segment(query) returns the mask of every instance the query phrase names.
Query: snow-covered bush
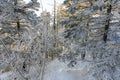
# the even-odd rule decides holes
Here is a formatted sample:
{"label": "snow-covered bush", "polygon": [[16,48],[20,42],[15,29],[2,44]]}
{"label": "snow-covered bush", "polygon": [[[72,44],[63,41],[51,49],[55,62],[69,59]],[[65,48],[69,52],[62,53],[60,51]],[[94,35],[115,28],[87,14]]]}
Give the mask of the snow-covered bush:
{"label": "snow-covered bush", "polygon": [[[69,3],[71,7],[67,7],[69,12],[71,12],[72,16],[71,16],[67,19],[61,22],[62,24],[65,28],[63,35],[66,40],[65,39],[66,48],[67,48],[64,53],[60,60],[66,61],[70,61],[69,65],[75,66],[79,60],[86,61],[90,62],[93,67],[91,70],[90,70],[94,77],[96,77],[96,80],[117,80],[117,78],[114,78],[114,76],[115,68],[119,66],[119,60],[118,62],[120,52],[119,47],[120,47],[119,43],[120,39],[119,41],[120,35],[119,37],[120,29],[118,29],[119,22],[120,20],[117,18],[119,14],[120,15],[117,9],[119,9],[120,0],[97,0],[93,1],[89,0],[72,0],[74,1],[65,0],[65,4]],[[113,13],[115,13],[116,11],[117,15]],[[76,7],[80,6],[79,7],[79,8]]]}

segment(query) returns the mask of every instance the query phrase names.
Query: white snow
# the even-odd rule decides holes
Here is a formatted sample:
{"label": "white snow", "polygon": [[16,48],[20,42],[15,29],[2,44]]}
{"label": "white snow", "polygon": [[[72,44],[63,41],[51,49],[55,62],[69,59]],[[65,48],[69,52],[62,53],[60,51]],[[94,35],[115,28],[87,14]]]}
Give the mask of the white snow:
{"label": "white snow", "polygon": [[67,65],[67,63],[60,62],[59,60],[55,60],[49,64],[46,69],[45,73],[44,80],[95,80],[89,73],[89,71],[91,67],[90,63],[86,62],[87,61],[83,62],[79,61],[76,66],[72,68],[68,68]]}
{"label": "white snow", "polygon": [[0,80],[11,80],[13,75],[13,72],[5,72],[7,73],[0,74]]}
{"label": "white snow", "polygon": [[[91,71],[90,71],[92,67],[92,64],[90,62],[86,61],[79,61],[74,67],[70,68],[67,67],[67,63],[61,62],[60,61],[56,59],[56,60],[53,61],[48,64],[45,70],[44,80],[96,80],[92,75]],[[12,72],[8,72],[0,74],[0,80],[13,80],[16,75],[16,74],[11,71]],[[120,78],[120,68],[116,66],[115,68],[115,72],[113,73],[113,77],[115,80],[119,80]],[[29,80],[40,80],[35,77],[39,75],[35,75],[36,73],[38,74],[36,70],[38,70],[36,66],[36,69],[35,67],[31,67],[31,70],[33,74],[32,75],[33,77]],[[105,74],[107,75],[106,72]],[[34,69],[34,73],[33,71]]]}

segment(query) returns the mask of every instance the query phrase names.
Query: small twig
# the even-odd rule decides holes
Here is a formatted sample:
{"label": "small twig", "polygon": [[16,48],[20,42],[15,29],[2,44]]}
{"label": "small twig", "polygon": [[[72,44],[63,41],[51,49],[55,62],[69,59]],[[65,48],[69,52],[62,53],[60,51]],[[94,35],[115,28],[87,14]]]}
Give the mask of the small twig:
{"label": "small twig", "polygon": [[16,70],[20,75],[23,79],[27,80],[28,79],[24,76],[23,75],[19,70],[17,67]]}
{"label": "small twig", "polygon": [[2,39],[0,39],[1,42],[6,50],[9,57],[10,57],[10,53],[11,53],[9,49],[8,51],[8,49],[4,43]]}

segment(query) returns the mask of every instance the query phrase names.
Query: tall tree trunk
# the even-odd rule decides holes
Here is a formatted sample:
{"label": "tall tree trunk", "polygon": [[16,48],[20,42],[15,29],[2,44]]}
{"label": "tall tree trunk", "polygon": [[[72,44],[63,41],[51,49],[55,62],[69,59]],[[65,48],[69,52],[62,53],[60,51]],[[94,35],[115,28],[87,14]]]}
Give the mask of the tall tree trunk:
{"label": "tall tree trunk", "polygon": [[[16,16],[17,23],[16,21],[17,27],[18,32],[20,29],[20,24],[18,16]],[[17,0],[14,0],[14,4],[15,6],[19,3],[18,2]],[[15,14],[16,12],[16,7],[14,10]]]}
{"label": "tall tree trunk", "polygon": [[57,37],[56,39],[57,35],[57,31],[56,20],[56,0],[54,0],[54,17],[53,26],[54,34],[53,33],[54,37],[55,44],[52,46],[56,47],[57,45],[56,41]]}
{"label": "tall tree trunk", "polygon": [[107,11],[107,18],[104,30],[105,30],[104,34],[103,39],[105,43],[107,42],[108,32],[108,31],[110,24],[110,16],[112,8],[112,7],[109,3]]}
{"label": "tall tree trunk", "polygon": [[17,29],[19,32],[20,28],[20,24],[19,20],[15,23],[17,23]]}

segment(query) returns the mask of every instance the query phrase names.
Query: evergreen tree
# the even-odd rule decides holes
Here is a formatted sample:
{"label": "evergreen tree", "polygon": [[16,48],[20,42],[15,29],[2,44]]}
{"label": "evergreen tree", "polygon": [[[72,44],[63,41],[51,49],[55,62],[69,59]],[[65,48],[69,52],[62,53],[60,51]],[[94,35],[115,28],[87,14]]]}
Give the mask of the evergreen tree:
{"label": "evergreen tree", "polygon": [[[38,48],[33,50],[31,53],[32,47],[34,42],[36,45],[35,39],[36,41],[36,38],[40,40],[40,36],[36,33],[40,32],[39,26],[40,27],[41,25],[40,18],[36,15],[35,10],[38,10],[39,6],[39,4],[37,0],[31,0],[30,2],[26,3],[22,0],[1,0],[0,3],[0,9],[1,13],[0,18],[0,35],[1,33],[0,40],[0,52],[1,52],[0,56],[2,56],[2,66],[0,63],[0,68],[2,72],[3,73],[12,72],[13,76],[10,76],[9,79],[14,80],[14,79],[31,80],[38,80],[36,79],[40,77],[40,65],[42,55]],[[34,47],[39,47],[40,44],[39,44]],[[32,69],[35,68],[37,69]],[[38,41],[37,43],[39,43]],[[39,71],[37,71],[38,69]],[[5,79],[7,80],[7,78]],[[35,75],[37,76],[34,76]]]}
{"label": "evergreen tree", "polygon": [[[67,51],[60,59],[65,61],[68,60],[70,61],[69,66],[73,66],[74,64],[74,62],[76,62],[79,60],[87,61],[92,63],[93,68],[90,70],[93,76],[96,77],[97,80],[117,80],[114,78],[114,74],[117,70],[115,68],[119,66],[119,62],[118,60],[120,57],[118,56],[120,52],[119,47],[120,47],[119,43],[120,41],[119,37],[120,39],[119,32],[120,34],[120,29],[118,29],[119,22],[118,15],[120,15],[118,11],[120,2],[119,0],[72,0],[74,1],[69,0],[65,0],[64,3],[67,4],[69,3],[68,10],[72,15],[67,19],[66,20],[61,22],[62,24],[65,28],[65,30],[63,34],[66,42]],[[81,57],[80,59],[78,56],[79,54]]]}

